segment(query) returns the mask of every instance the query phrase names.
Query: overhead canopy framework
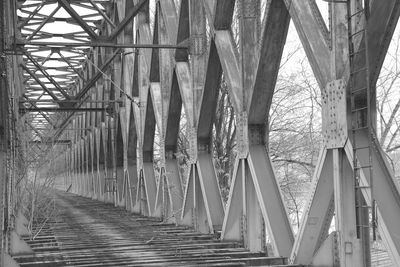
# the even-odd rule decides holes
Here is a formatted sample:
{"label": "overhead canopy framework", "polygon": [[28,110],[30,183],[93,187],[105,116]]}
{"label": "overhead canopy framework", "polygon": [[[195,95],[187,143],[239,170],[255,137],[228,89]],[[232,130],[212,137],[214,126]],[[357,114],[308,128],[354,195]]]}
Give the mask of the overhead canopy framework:
{"label": "overhead canopy framework", "polygon": [[[20,113],[25,114],[25,119],[32,131],[33,140],[39,140],[44,137],[58,139],[73,117],[76,111],[85,111],[102,112],[111,110],[110,104],[115,102],[104,101],[93,108],[80,108],[83,104],[90,100],[89,91],[111,66],[115,58],[122,55],[122,48],[144,48],[187,49],[186,44],[176,45],[144,45],[140,45],[129,42],[118,41],[117,37],[148,2],[147,0],[140,0],[126,13],[124,18],[118,23],[113,22],[116,8],[114,1],[108,0],[89,0],[77,1],[55,0],[42,1],[36,0],[28,0],[20,4],[17,11],[18,19],[17,27],[20,31],[20,35],[15,36],[13,42],[13,51],[17,54],[22,55],[23,60],[20,65],[23,72],[23,95],[20,101]],[[107,50],[108,57],[99,59],[94,56],[94,47]]]}
{"label": "overhead canopy framework", "polygon": [[[61,122],[68,117],[67,112],[71,112],[71,108],[78,105],[84,99],[75,97],[79,91],[78,85],[83,82],[87,83],[88,78],[83,69],[85,64],[87,64],[90,47],[84,44],[99,38],[100,30],[104,23],[107,11],[113,1],[61,1],[43,1],[27,0],[20,5],[17,12],[18,18],[18,27],[21,33],[20,37],[14,39],[14,50],[23,55],[23,62],[21,66],[24,72],[24,93],[20,103],[23,112],[29,112],[24,116],[31,127],[37,129],[32,131],[35,140],[39,140],[43,137],[49,137],[55,134]],[[55,41],[67,44],[73,42],[83,45],[71,47],[64,45],[54,45]],[[69,109],[60,113],[56,109],[69,107]],[[72,102],[68,100],[79,100]]]}

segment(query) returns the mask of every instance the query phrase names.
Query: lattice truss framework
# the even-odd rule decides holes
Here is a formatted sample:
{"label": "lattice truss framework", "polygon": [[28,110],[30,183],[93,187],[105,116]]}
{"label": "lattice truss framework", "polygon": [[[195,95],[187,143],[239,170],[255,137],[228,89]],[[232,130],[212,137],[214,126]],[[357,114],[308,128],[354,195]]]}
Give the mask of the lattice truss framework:
{"label": "lattice truss framework", "polygon": [[[271,241],[276,255],[290,258],[290,262],[306,264],[330,261],[346,266],[356,266],[369,261],[369,251],[364,245],[369,242],[369,237],[356,238],[354,202],[353,182],[345,177],[352,177],[353,152],[350,133],[349,97],[337,101],[329,95],[345,93],[350,77],[346,1],[330,4],[330,23],[326,26],[314,0],[267,0],[263,16],[259,13],[260,0],[182,0],[179,6],[172,0],[154,1],[150,10],[147,0],[95,0],[18,1],[17,28],[22,30],[12,41],[12,48],[22,56],[22,82],[25,88],[20,103],[20,110],[32,131],[32,140],[39,143],[56,142],[71,144],[65,149],[61,149],[56,165],[67,188],[79,194],[114,203],[129,210],[181,224],[194,226],[197,230],[207,233],[222,230],[221,239],[242,241],[251,251],[265,251],[265,232]],[[289,23],[292,18],[316,78],[327,103],[324,107],[324,144],[314,176],[313,185],[301,228],[295,239],[293,234],[265,143],[265,120],[269,112]],[[217,101],[219,81],[224,74],[236,117],[238,153],[227,208],[223,207],[210,152],[210,138]],[[380,146],[375,141],[372,154],[375,181],[373,199],[377,201],[380,232],[394,264],[400,267],[400,195]],[[368,22],[369,81],[373,98],[371,105],[375,107],[375,85],[399,16],[399,0],[371,0],[371,12]],[[182,186],[175,154],[182,106],[185,112],[188,126],[190,167],[186,185]],[[160,146],[161,169],[158,175],[153,168],[153,147],[156,128]],[[239,46],[234,42],[231,26],[236,3],[239,13]],[[72,32],[60,34],[47,25],[53,24],[73,24]],[[334,211],[336,215],[336,234],[327,235]],[[362,8],[362,1],[353,0],[350,9],[355,11]],[[357,139],[367,141],[369,132],[357,131]],[[360,15],[354,27],[362,29],[366,23]],[[361,52],[355,61],[360,67],[366,64]],[[362,36],[355,41],[356,51],[361,48]],[[362,173],[362,182],[367,186],[368,174]],[[369,204],[373,197],[365,193],[364,200]],[[368,160],[361,155],[357,160],[364,164]],[[40,13],[45,9],[51,9],[51,13]]]}

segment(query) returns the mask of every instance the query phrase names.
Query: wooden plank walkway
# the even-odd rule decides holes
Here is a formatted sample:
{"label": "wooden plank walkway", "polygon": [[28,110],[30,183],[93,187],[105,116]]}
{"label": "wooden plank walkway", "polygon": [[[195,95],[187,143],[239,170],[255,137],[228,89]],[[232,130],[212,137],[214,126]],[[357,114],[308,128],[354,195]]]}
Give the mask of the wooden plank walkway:
{"label": "wooden plank walkway", "polygon": [[197,233],[188,227],[165,224],[156,219],[134,215],[112,205],[71,194],[58,192],[57,204],[60,214],[56,221],[50,223],[35,240],[26,240],[34,251],[36,255],[14,257],[21,266],[44,267],[73,266],[192,266],[286,266],[286,259],[277,257],[268,257],[260,253],[251,253],[242,248],[239,243],[219,241],[216,236]]}
{"label": "wooden plank walkway", "polygon": [[372,249],[371,256],[371,266],[374,267],[392,267],[394,266],[391,260],[387,251],[383,249]]}

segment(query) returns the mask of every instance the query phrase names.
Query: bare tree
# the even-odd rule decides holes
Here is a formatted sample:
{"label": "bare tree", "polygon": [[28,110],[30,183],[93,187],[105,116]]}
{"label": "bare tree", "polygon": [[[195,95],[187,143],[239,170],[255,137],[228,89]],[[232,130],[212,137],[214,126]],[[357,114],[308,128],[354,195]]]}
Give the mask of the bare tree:
{"label": "bare tree", "polygon": [[231,181],[231,177],[233,169],[233,164],[236,156],[235,147],[235,134],[236,132],[234,111],[229,98],[228,87],[223,77],[222,77],[220,85],[220,91],[216,111],[213,130],[213,152],[214,160],[217,176],[221,190],[222,198],[226,202],[228,198]]}

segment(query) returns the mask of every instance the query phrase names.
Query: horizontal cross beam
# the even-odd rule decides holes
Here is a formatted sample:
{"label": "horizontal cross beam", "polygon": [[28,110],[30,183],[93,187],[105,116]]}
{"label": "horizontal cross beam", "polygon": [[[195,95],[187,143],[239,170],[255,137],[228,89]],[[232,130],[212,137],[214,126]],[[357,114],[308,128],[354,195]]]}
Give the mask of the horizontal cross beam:
{"label": "horizontal cross beam", "polygon": [[67,0],[58,0],[58,2],[69,14],[82,28],[92,39],[97,39],[98,37],[98,36],[93,30],[79,15],[70,5]]}
{"label": "horizontal cross beam", "polygon": [[[71,103],[71,104],[75,103],[79,103],[83,100],[78,99],[74,100],[62,100],[58,101],[46,100],[35,100],[28,99],[24,100],[20,100],[19,103],[23,104],[25,103],[44,104],[53,104],[58,103],[62,105],[63,104],[67,104]],[[117,103],[121,104],[124,102],[121,100],[88,100],[84,102],[87,103]]]}
{"label": "horizontal cross beam", "polygon": [[25,50],[23,51],[25,55],[33,64],[50,82],[54,85],[59,92],[61,92],[66,99],[70,99],[70,97],[60,86],[43,67],[43,66],[40,65],[28,51]]}
{"label": "horizontal cross beam", "polygon": [[182,45],[155,44],[137,44],[131,43],[121,44],[109,42],[44,42],[36,41],[30,42],[20,41],[16,41],[15,45],[19,46],[30,45],[53,48],[51,47],[86,47],[84,46],[93,47],[100,47],[123,48],[136,48],[163,49],[188,49],[188,46]]}
{"label": "horizontal cross beam", "polygon": [[71,107],[59,107],[61,108],[55,107],[36,107],[38,108],[30,107],[23,107],[19,109],[21,113],[22,112],[67,112],[71,111],[78,112],[80,111],[85,112],[96,112],[107,111],[111,111],[114,109],[110,107],[98,108],[85,108],[79,107],[81,108]]}
{"label": "horizontal cross beam", "polygon": [[49,94],[55,101],[57,101],[59,100],[56,95],[51,91],[53,90],[48,89],[42,81],[28,68],[23,64],[20,64],[20,65],[35,81],[41,86],[43,90]]}
{"label": "horizontal cross beam", "polygon": [[29,144],[64,144],[68,145],[72,143],[71,140],[55,140],[53,141],[49,140],[51,141],[37,140],[32,140],[34,141],[29,141]]}
{"label": "horizontal cross beam", "polygon": [[[43,117],[54,127],[55,126],[51,120],[44,112],[40,112],[40,113],[42,116]],[[34,108],[39,108],[37,107],[35,102],[29,102],[30,105]],[[29,98],[24,95],[23,97],[29,101]]]}

